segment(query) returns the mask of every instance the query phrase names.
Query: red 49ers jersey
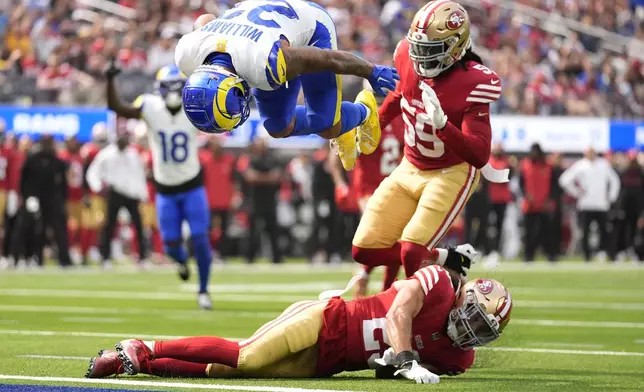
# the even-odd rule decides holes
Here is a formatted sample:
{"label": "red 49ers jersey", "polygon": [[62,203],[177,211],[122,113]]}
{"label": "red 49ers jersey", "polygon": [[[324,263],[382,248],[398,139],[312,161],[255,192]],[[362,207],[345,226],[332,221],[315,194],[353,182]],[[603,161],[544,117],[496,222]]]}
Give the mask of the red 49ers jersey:
{"label": "red 49ers jersey", "polygon": [[0,146],[0,190],[4,191],[8,190],[9,186],[9,174],[10,172],[9,167],[11,164],[13,153],[11,148],[7,146]]}
{"label": "red 49ers jersey", "polygon": [[371,155],[359,155],[356,166],[353,171],[352,186],[355,193],[358,199],[371,195],[379,185],[399,164],[403,154],[404,142],[404,124],[402,116],[398,116],[387,125],[383,129],[381,140],[377,149]]}
{"label": "red 49ers jersey", "polygon": [[[395,65],[401,78],[395,91],[390,93],[381,107],[380,113],[381,121],[386,122],[402,111],[405,127],[405,158],[421,170],[439,169],[459,164],[465,161],[477,167],[485,166],[489,157],[491,132],[489,117],[489,104],[499,99],[501,92],[500,78],[491,70],[485,66],[473,61],[466,62],[464,67],[460,64],[454,65],[451,69],[432,79],[425,79],[416,74],[409,56],[409,42],[405,38],[399,43],[394,56]],[[443,130],[436,130],[431,126],[422,101],[422,91],[419,86],[423,81],[433,88],[448,119],[448,123]]]}
{"label": "red 49ers jersey", "polygon": [[[331,299],[325,311],[325,326],[321,332],[319,341],[320,353],[318,368],[320,375],[339,372],[375,368],[375,359],[380,358],[389,346],[389,341],[386,331],[386,316],[398,291],[393,287],[388,290],[373,296],[345,302],[338,298]],[[425,301],[419,313],[412,321],[412,347],[419,355],[422,363],[430,365],[432,369],[440,374],[456,374],[464,372],[474,363],[474,350],[464,351],[456,347],[445,333],[448,317],[455,300],[455,292],[449,275],[441,266],[433,265],[421,269],[408,279],[418,279],[425,294]],[[330,349],[331,344],[338,349]],[[341,342],[337,336],[342,336]],[[340,318],[347,322],[338,321]]]}
{"label": "red 49ers jersey", "polygon": [[67,178],[68,186],[68,199],[74,202],[81,201],[83,197],[84,169],[83,163],[84,161],[80,153],[73,153],[67,150],[63,150],[58,153],[59,158],[67,162],[68,166]]}

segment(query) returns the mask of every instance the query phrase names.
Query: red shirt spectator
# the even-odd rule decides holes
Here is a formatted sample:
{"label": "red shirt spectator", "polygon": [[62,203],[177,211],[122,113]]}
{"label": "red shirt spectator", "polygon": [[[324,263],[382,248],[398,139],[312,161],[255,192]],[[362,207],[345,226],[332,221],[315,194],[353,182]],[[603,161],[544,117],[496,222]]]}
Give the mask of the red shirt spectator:
{"label": "red shirt spectator", "polygon": [[545,160],[526,158],[521,162],[521,187],[523,191],[524,197],[522,205],[522,209],[524,213],[546,212],[550,209],[550,201],[551,179],[552,171],[551,167]]}
{"label": "red shirt spectator", "polygon": [[231,210],[234,191],[233,176],[233,172],[235,168],[235,158],[233,154],[221,151],[221,146],[218,138],[214,137],[209,139],[206,147],[200,150],[199,157],[203,168],[204,176],[204,184],[208,198],[209,206],[211,210]]}

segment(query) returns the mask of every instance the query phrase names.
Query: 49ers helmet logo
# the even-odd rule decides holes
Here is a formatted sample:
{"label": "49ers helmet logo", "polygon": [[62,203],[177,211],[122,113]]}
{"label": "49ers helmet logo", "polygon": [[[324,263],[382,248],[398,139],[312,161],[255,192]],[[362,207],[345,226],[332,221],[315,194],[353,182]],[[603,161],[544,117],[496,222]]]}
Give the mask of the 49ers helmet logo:
{"label": "49ers helmet logo", "polygon": [[461,28],[465,22],[465,16],[461,11],[457,10],[457,11],[452,12],[447,19],[446,23],[446,27],[451,30],[457,30]]}
{"label": "49ers helmet logo", "polygon": [[478,279],[476,283],[476,287],[479,292],[484,295],[491,293],[493,291],[494,287],[493,283],[489,280],[485,279]]}

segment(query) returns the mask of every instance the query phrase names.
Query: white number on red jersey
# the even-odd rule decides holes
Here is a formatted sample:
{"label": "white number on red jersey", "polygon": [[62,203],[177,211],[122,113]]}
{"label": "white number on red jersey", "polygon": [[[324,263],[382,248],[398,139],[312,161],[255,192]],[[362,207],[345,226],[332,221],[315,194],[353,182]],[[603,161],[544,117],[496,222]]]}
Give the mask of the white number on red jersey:
{"label": "white number on red jersey", "polygon": [[[382,317],[363,321],[363,339],[365,351],[370,352],[374,352],[367,360],[369,368],[376,369],[379,365],[375,364],[375,360],[381,358],[381,353],[391,346],[386,330],[386,318]],[[376,331],[381,331],[382,337],[382,341],[376,340]],[[418,354],[416,350],[412,350],[417,356]]]}
{"label": "white number on red jersey", "polygon": [[[363,321],[363,336],[365,351],[370,352],[375,351],[368,359],[368,364],[370,368],[375,368],[379,365],[375,364],[375,360],[381,358],[381,351],[383,352],[390,345],[386,331],[386,319],[385,317]],[[387,346],[382,348],[381,342],[376,339],[375,331],[380,330],[382,334],[382,342]]]}
{"label": "white number on red jersey", "polygon": [[400,143],[396,137],[390,136],[381,140],[380,147],[383,151],[381,158],[380,165],[380,174],[383,176],[387,176],[391,174],[398,165],[400,158]]}
{"label": "white number on red jersey", "polygon": [[70,163],[68,175],[68,186],[72,188],[78,188],[82,187],[83,181],[83,167],[79,162],[75,162],[75,161]]}
{"label": "white number on red jersey", "polygon": [[[445,147],[443,142],[437,136],[434,129],[430,124],[430,120],[427,114],[419,111],[414,107],[403,97],[401,100],[401,106],[403,110],[403,119],[406,125],[405,130],[405,143],[411,147],[416,147],[421,154],[428,158],[440,158],[445,152]],[[433,143],[431,149],[415,141],[417,136],[420,141]]]}

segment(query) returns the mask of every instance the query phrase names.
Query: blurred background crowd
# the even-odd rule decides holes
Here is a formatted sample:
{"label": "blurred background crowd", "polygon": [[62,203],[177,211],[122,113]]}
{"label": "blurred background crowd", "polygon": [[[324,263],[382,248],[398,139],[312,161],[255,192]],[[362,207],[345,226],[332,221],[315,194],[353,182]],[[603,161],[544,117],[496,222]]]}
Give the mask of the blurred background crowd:
{"label": "blurred background crowd", "polygon": [[[644,108],[644,0],[462,0],[472,18],[475,49],[503,80],[504,94],[494,110],[500,113],[563,115],[607,115],[617,117],[642,116]],[[127,70],[121,81],[125,98],[133,99],[143,91],[150,89],[152,77],[159,68],[173,62],[173,51],[178,37],[191,30],[196,17],[205,12],[218,14],[234,4],[234,0],[207,1],[203,0],[119,0],[1,0],[0,37],[3,43],[0,53],[0,102],[79,104],[103,105],[102,71],[111,58],[116,58],[119,66]],[[396,43],[403,37],[416,10],[424,4],[425,0],[316,0],[327,8],[337,25],[340,48],[354,52],[372,62],[389,63]],[[352,99],[361,88],[361,80],[347,77],[344,84],[346,98]]]}
{"label": "blurred background crowd", "polygon": [[[459,0],[471,13],[475,50],[501,78],[504,88],[502,98],[491,109],[498,114],[608,116],[615,118],[637,118],[644,115],[644,0]],[[234,0],[209,1],[205,0],[0,0],[0,103],[25,106],[45,104],[105,107],[104,69],[113,58],[124,71],[117,80],[122,97],[132,102],[141,93],[152,91],[156,70],[174,62],[174,48],[179,37],[190,30],[196,17],[205,12],[218,14],[235,4]],[[328,147],[312,152],[286,152],[269,149],[264,139],[256,139],[248,149],[226,150],[218,137],[203,138],[202,158],[212,215],[211,243],[222,259],[238,255],[251,262],[264,254],[277,263],[285,257],[303,257],[316,262],[339,262],[350,258],[351,237],[359,219],[359,210],[337,205],[327,163]],[[497,145],[494,159],[497,166],[512,168],[513,181],[501,188],[483,183],[447,237],[445,242],[469,242],[483,250],[491,264],[502,257],[521,257],[531,261],[541,254],[552,261],[578,252],[589,260],[596,251],[601,259],[644,259],[642,155],[635,151],[598,156],[590,149],[584,159],[606,161],[620,178],[616,196],[607,201],[602,216],[591,218],[558,181],[563,171],[579,159],[554,153],[547,156],[535,145],[529,157],[505,154]],[[425,0],[318,0],[336,21],[340,47],[374,62],[390,63],[395,45],[406,33],[412,17]],[[33,149],[30,137],[14,138],[9,129],[2,129],[4,138],[0,163],[6,174],[0,183],[5,225],[3,260],[42,260],[39,251],[27,251],[22,244],[15,245],[16,220],[27,199],[20,193],[23,162]],[[102,130],[95,130],[93,141],[82,147],[72,138],[56,147],[59,157],[66,160],[75,179],[67,175],[65,200],[82,204],[81,211],[96,208],[83,176],[91,158],[82,151],[107,143]],[[101,219],[75,219],[67,207],[71,259],[81,262],[95,257]],[[156,253],[161,253],[161,244],[150,207],[155,200],[151,186],[149,198],[141,203],[146,243]],[[116,254],[136,254],[140,248],[124,213],[115,239]],[[119,132],[128,132],[143,161],[150,167],[143,123],[119,122]],[[274,182],[257,187],[244,173],[258,160],[272,165]],[[344,99],[351,100],[362,88],[362,79],[344,77]],[[78,164],[72,172],[72,157],[78,155]],[[43,243],[55,240],[50,230]]]}

